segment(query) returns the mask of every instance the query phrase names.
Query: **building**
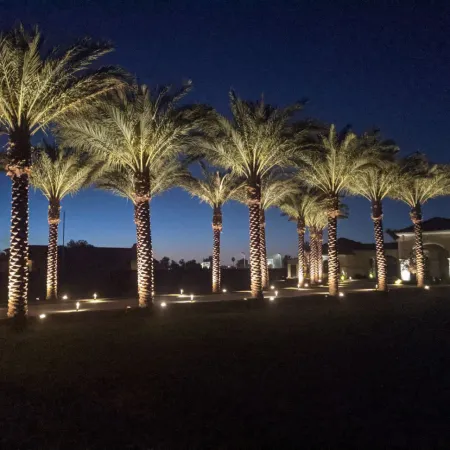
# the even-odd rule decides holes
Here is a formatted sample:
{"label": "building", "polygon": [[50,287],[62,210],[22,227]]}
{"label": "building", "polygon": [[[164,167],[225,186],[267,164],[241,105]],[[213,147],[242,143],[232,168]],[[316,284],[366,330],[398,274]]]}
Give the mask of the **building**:
{"label": "building", "polygon": [[[430,278],[444,279],[449,277],[450,271],[449,261],[450,245],[450,219],[446,218],[436,217],[422,222],[423,234],[423,243],[424,247],[426,276]],[[400,275],[403,281],[409,281],[412,275],[411,260],[413,253],[415,239],[414,232],[414,225],[409,226],[409,227],[393,231],[398,245],[398,254],[400,265]]]}
{"label": "building", "polygon": [[281,254],[275,254],[268,257],[267,258],[267,264],[269,268],[274,269],[279,269],[283,267],[283,263]]}
{"label": "building", "polygon": [[[376,272],[375,249],[375,244],[358,242],[350,239],[340,238],[337,241],[339,264],[339,269],[342,276],[355,278],[374,277]],[[399,274],[398,257],[397,242],[385,243],[385,251],[387,259],[387,271],[388,277],[397,277]],[[288,260],[287,274],[288,278],[297,278],[297,265],[298,261],[296,257],[295,259]],[[324,244],[322,250],[322,257],[324,274],[327,272],[328,261],[327,250],[328,252],[327,244]]]}

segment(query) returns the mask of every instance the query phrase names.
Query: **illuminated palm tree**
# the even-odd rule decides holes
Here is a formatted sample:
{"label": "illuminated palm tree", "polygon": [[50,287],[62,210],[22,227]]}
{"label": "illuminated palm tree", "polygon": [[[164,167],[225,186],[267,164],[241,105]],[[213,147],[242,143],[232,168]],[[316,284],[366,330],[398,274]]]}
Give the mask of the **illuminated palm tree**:
{"label": "illuminated palm tree", "polygon": [[338,272],[337,233],[337,219],[340,214],[339,197],[347,191],[349,187],[350,180],[372,160],[368,152],[362,151],[358,138],[355,134],[347,130],[341,134],[337,133],[333,124],[327,136],[322,136],[319,148],[315,150],[302,152],[299,156],[303,163],[299,176],[303,181],[320,191],[324,194],[328,203],[327,209],[328,221],[327,225],[328,233],[328,279],[330,296],[338,296]]}
{"label": "illuminated palm tree", "polygon": [[310,242],[310,280],[312,284],[316,284],[322,280],[322,256],[323,232],[328,222],[326,203],[323,198],[324,197],[316,197],[316,201],[313,205],[307,212],[305,216],[305,225],[309,228]]}
{"label": "illuminated palm tree", "polygon": [[169,86],[152,91],[147,86],[130,85],[127,90],[108,96],[86,115],[75,115],[66,119],[61,125],[59,132],[62,141],[75,148],[93,153],[101,157],[112,167],[125,172],[133,184],[131,195],[135,206],[135,221],[137,229],[137,249],[139,305],[144,308],[153,306],[154,288],[152,274],[152,245],[150,227],[150,202],[152,190],[152,173],[177,157],[190,140],[191,135],[198,125],[200,118],[197,108],[176,108],[177,102],[187,94],[191,87],[190,83],[172,94]]}
{"label": "illuminated palm tree", "polygon": [[254,297],[262,298],[261,249],[261,181],[273,168],[282,168],[290,165],[298,147],[297,142],[286,132],[289,122],[295,113],[302,108],[303,103],[297,103],[291,106],[279,109],[267,104],[262,100],[255,103],[242,100],[231,91],[230,96],[231,120],[219,115],[216,118],[215,125],[218,129],[218,137],[205,144],[208,157],[214,164],[231,170],[238,176],[245,178],[246,186],[247,203],[249,210],[250,251],[251,292]]}
{"label": "illuminated palm tree", "polygon": [[202,162],[201,163],[203,178],[194,178],[193,176],[185,177],[180,185],[193,196],[198,197],[201,202],[205,202],[213,208],[212,226],[213,232],[212,276],[212,293],[219,293],[221,289],[220,241],[220,237],[222,229],[222,208],[223,204],[234,197],[235,193],[241,189],[242,181],[238,179],[230,173],[223,173],[219,171],[210,172]]}
{"label": "illuminated palm tree", "polygon": [[305,257],[305,246],[304,237],[305,233],[306,219],[310,212],[316,208],[317,201],[317,196],[308,190],[299,188],[297,193],[289,195],[281,201],[278,205],[284,215],[288,216],[289,220],[296,221],[297,225],[298,243],[298,266],[297,270],[298,282],[298,287],[303,287],[305,279],[305,274],[304,269],[306,264]]}
{"label": "illuminated palm tree", "polygon": [[[138,202],[136,202],[136,197],[135,188],[136,182],[133,175],[126,169],[122,167],[118,168],[111,168],[105,171],[97,181],[96,186],[101,189],[111,192],[116,195],[127,199],[133,202],[134,208],[134,219],[136,227],[136,238],[138,286],[140,296],[140,288],[144,281],[140,278],[142,270],[140,270],[142,260],[146,259],[146,255],[140,255],[146,248],[145,242],[142,243],[143,237],[139,215],[140,211]],[[150,170],[150,187],[149,196],[150,200],[166,191],[167,190],[180,184],[188,174],[186,167],[188,162],[184,161],[182,162],[178,159],[171,158],[167,160],[162,159],[155,163]],[[153,252],[152,252],[149,260],[150,268],[150,278],[152,286],[154,286],[154,275]]]}
{"label": "illuminated palm tree", "polygon": [[58,228],[60,221],[61,200],[69,194],[74,194],[91,182],[93,177],[100,166],[99,162],[94,160],[86,155],[78,153],[72,150],[44,144],[32,158],[31,184],[42,192],[49,202],[48,212],[49,238],[47,258],[47,275],[46,298],[50,300],[57,299],[58,281],[58,243]]}
{"label": "illuminated palm tree", "polygon": [[394,191],[401,178],[398,166],[390,162],[380,162],[376,165],[368,166],[363,171],[357,172],[350,185],[350,191],[354,194],[361,195],[371,202],[372,219],[374,226],[376,257],[377,277],[378,291],[387,292],[387,264],[384,247],[383,212],[382,202],[385,198],[390,196]]}
{"label": "illuminated palm tree", "polygon": [[424,155],[420,154],[416,154],[407,158],[401,162],[401,176],[397,179],[394,191],[391,195],[396,198],[404,202],[411,208],[410,213],[410,217],[414,226],[415,240],[414,250],[416,263],[416,267],[417,287],[425,287],[425,261],[423,248],[422,211],[422,207],[427,201],[436,197],[449,194],[450,190],[450,171],[448,166],[429,163]]}
{"label": "illuminated palm tree", "polygon": [[119,86],[122,77],[120,71],[110,68],[105,68],[94,71],[87,71],[90,65],[100,57],[112,50],[110,45],[83,40],[63,52],[56,49],[44,56],[41,35],[36,28],[29,33],[20,26],[0,36],[0,130],[9,136],[7,174],[11,179],[12,185],[11,233],[9,262],[8,317],[25,318],[27,314],[28,271],[28,197],[31,156],[31,137],[71,111],[79,111],[92,100],[109,90]]}

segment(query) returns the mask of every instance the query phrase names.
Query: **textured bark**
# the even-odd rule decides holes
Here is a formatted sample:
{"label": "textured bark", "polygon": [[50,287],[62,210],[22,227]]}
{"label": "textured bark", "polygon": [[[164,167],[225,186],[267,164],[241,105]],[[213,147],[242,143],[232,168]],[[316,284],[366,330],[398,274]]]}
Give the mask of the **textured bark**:
{"label": "textured bark", "polygon": [[336,297],[339,293],[339,267],[337,247],[337,218],[339,214],[339,205],[337,197],[332,197],[330,208],[328,212],[328,276],[329,294]]}
{"label": "textured bark", "polygon": [[317,272],[318,282],[322,283],[323,279],[323,264],[322,257],[323,235],[323,229],[319,229],[321,230],[317,230]]}
{"label": "textured bark", "polygon": [[250,251],[250,265],[251,287],[252,296],[256,298],[263,298],[261,270],[261,260],[260,225],[260,212],[261,198],[260,183],[255,182],[247,187],[247,196],[249,212]]}
{"label": "textured bark", "polygon": [[303,288],[305,277],[305,273],[304,269],[305,263],[305,244],[304,240],[305,230],[305,225],[303,219],[298,219],[297,222],[298,246],[298,265],[297,269],[298,275],[298,286]]}
{"label": "textured bark", "polygon": [[49,230],[49,237],[47,257],[47,277],[46,296],[47,300],[57,300],[58,280],[58,229],[60,221],[60,204],[59,200],[52,200],[49,204],[48,216]]}
{"label": "textured bark", "polygon": [[316,230],[314,227],[310,227],[310,283],[312,284],[316,284],[318,279],[317,274],[317,244],[316,246],[317,239],[317,235]]}
{"label": "textured bark", "polygon": [[28,288],[28,215],[29,172],[31,152],[30,138],[27,125],[23,124],[22,128],[12,132],[10,136],[8,155],[7,175],[12,179],[12,200],[11,217],[8,295],[8,317],[12,317],[18,320],[25,319],[28,312],[27,300]]}
{"label": "textured bark", "polygon": [[212,226],[213,230],[213,244],[212,267],[212,293],[219,293],[221,289],[221,277],[220,254],[220,237],[222,229],[222,217],[221,206],[214,207]]}
{"label": "textured bark", "polygon": [[260,246],[261,268],[261,273],[262,285],[263,289],[267,289],[269,285],[269,273],[267,261],[266,233],[265,230],[266,225],[265,216],[265,211],[261,207],[260,214]]}
{"label": "textured bark", "polygon": [[153,306],[154,289],[153,258],[150,223],[150,199],[149,195],[150,189],[149,177],[142,174],[137,175],[135,202],[135,219],[137,238],[137,268],[138,286],[139,306],[149,308]]}
{"label": "textured bark", "polygon": [[423,288],[425,285],[425,262],[423,246],[422,223],[422,217],[421,206],[419,203],[416,207],[411,209],[410,216],[412,221],[414,225],[415,241],[415,247],[416,270],[417,286]]}
{"label": "textured bark", "polygon": [[372,219],[374,223],[375,246],[376,252],[376,262],[378,290],[383,292],[387,292],[387,265],[384,247],[383,218],[382,205],[381,201],[372,201]]}

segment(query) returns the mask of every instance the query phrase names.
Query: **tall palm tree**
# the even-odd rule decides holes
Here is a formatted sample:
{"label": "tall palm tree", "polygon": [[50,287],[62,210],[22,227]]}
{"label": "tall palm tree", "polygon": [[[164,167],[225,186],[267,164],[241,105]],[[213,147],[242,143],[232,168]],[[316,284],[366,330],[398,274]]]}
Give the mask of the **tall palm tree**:
{"label": "tall palm tree", "polygon": [[94,43],[86,39],[77,43],[63,52],[57,49],[43,54],[41,35],[37,28],[29,33],[20,26],[0,36],[0,131],[8,135],[9,139],[8,150],[7,174],[11,179],[12,185],[11,233],[9,262],[8,317],[25,318],[27,314],[28,268],[28,202],[29,176],[31,168],[31,137],[71,111],[81,111],[84,106],[108,90],[119,86],[123,77],[119,70],[110,67],[88,72],[89,66],[100,57],[113,49],[109,44]]}
{"label": "tall palm tree", "polygon": [[400,179],[400,172],[397,165],[388,161],[381,161],[376,165],[368,166],[354,176],[350,185],[350,191],[354,194],[361,195],[371,202],[372,219],[374,226],[375,246],[376,252],[377,282],[379,291],[383,292],[387,292],[387,264],[384,247],[383,212],[383,208],[382,203],[385,198],[393,194]]}
{"label": "tall palm tree", "polygon": [[315,207],[318,198],[308,190],[299,188],[296,194],[291,194],[281,201],[278,205],[284,215],[288,216],[289,220],[296,221],[297,225],[298,243],[298,264],[297,268],[298,284],[299,287],[303,287],[305,280],[305,274],[304,269],[306,264],[305,257],[305,243],[304,238],[305,234],[306,218],[311,210]]}
{"label": "tall palm tree", "polygon": [[[138,292],[140,296],[140,288],[144,281],[141,277],[141,272],[140,268],[143,260],[149,258],[151,286],[154,286],[154,275],[153,250],[151,249],[150,254],[144,254],[146,247],[142,241],[145,234],[141,233],[141,224],[139,216],[140,211],[138,202],[136,202],[135,187],[135,180],[133,175],[126,169],[122,167],[116,168],[112,167],[102,173],[101,177],[96,182],[96,187],[111,192],[116,195],[130,200],[134,206],[134,218],[136,229],[137,245],[136,243],[137,255]],[[167,160],[162,159],[155,163],[150,170],[150,185],[149,198],[152,199],[169,189],[178,185],[187,177],[188,173],[186,167],[189,161],[181,161],[178,159],[171,158]]]}
{"label": "tall palm tree", "polygon": [[250,255],[251,289],[253,297],[263,298],[262,284],[261,261],[261,182],[265,175],[275,168],[281,168],[289,166],[298,148],[296,141],[287,132],[288,124],[295,113],[304,106],[300,102],[285,108],[277,108],[265,103],[263,99],[257,102],[249,102],[238,98],[234,92],[230,92],[230,107],[232,114],[231,120],[217,114],[214,125],[218,131],[218,137],[204,144],[208,157],[214,164],[232,170],[235,174],[244,178],[246,183],[247,202],[249,210]]}
{"label": "tall palm tree", "polygon": [[328,231],[328,274],[329,294],[337,297],[339,290],[337,240],[337,219],[340,214],[339,197],[347,191],[349,187],[350,180],[372,160],[368,151],[361,151],[358,138],[353,132],[346,130],[341,133],[337,133],[334,125],[332,125],[327,136],[321,136],[320,143],[317,150],[305,151],[298,156],[303,163],[299,176],[306,183],[322,192],[328,201],[327,213],[328,219],[327,227]]}
{"label": "tall palm tree", "polygon": [[59,132],[62,141],[75,148],[93,153],[101,157],[112,167],[124,171],[133,183],[131,195],[135,206],[135,221],[137,229],[137,246],[139,307],[149,307],[153,306],[154,287],[152,273],[152,245],[150,225],[150,207],[152,174],[155,167],[160,167],[177,158],[181,151],[190,143],[191,135],[198,125],[201,117],[197,108],[176,108],[177,102],[189,92],[191,83],[174,92],[168,86],[152,91],[147,86],[130,84],[127,90],[117,92],[106,97],[91,109],[88,115],[74,114],[62,122]]}
{"label": "tall palm tree", "polygon": [[416,268],[417,286],[421,288],[425,286],[425,262],[423,246],[422,213],[422,206],[429,200],[439,196],[446,195],[450,192],[450,171],[448,166],[444,165],[432,164],[428,162],[425,156],[421,154],[415,154],[407,158],[400,163],[401,175],[396,182],[394,191],[392,195],[396,198],[404,202],[411,208],[410,213],[410,217],[414,226],[415,240],[414,250],[416,263]]}
{"label": "tall palm tree", "polygon": [[49,202],[48,212],[49,238],[47,258],[47,275],[46,298],[50,300],[57,299],[58,283],[58,228],[60,221],[61,202],[65,196],[76,193],[91,182],[95,173],[100,167],[100,163],[92,158],[69,149],[56,147],[45,143],[32,157],[33,168],[30,179],[31,184],[42,192]]}
{"label": "tall palm tree", "polygon": [[193,196],[198,197],[201,202],[205,202],[212,207],[213,211],[212,221],[213,237],[212,272],[212,293],[219,293],[221,289],[220,241],[220,237],[222,229],[222,208],[223,204],[234,197],[235,193],[241,189],[242,181],[232,174],[218,171],[211,172],[207,168],[204,163],[201,163],[203,177],[197,179],[192,176],[186,177],[180,182],[181,186]]}

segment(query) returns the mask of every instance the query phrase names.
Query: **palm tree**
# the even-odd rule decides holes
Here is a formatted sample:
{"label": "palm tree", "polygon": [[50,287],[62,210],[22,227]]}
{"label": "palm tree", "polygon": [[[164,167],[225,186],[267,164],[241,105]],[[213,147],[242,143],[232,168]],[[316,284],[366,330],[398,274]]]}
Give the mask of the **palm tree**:
{"label": "palm tree", "polygon": [[47,260],[47,280],[46,299],[51,300],[57,299],[58,281],[58,244],[58,228],[60,221],[61,200],[69,194],[74,194],[91,182],[94,174],[100,167],[100,163],[87,156],[65,148],[60,148],[45,143],[33,157],[33,168],[30,179],[31,184],[42,192],[49,202],[48,212],[49,238]]}
{"label": "palm tree", "polygon": [[[152,248],[150,255],[145,254],[146,244],[142,242],[145,235],[141,231],[142,226],[139,216],[140,211],[138,203],[136,201],[134,176],[126,169],[122,167],[116,168],[113,167],[103,173],[96,183],[96,187],[111,192],[116,195],[127,199],[133,202],[134,208],[134,220],[136,228],[137,245],[136,243],[137,257],[138,291],[140,296],[140,289],[144,281],[141,277],[141,268],[142,260],[149,258],[151,286],[154,286],[154,274],[153,253]],[[173,187],[180,185],[182,181],[187,175],[186,167],[188,162],[171,158],[167,160],[161,159],[152,166],[150,173],[150,187],[149,198],[152,199]]]}
{"label": "palm tree", "polygon": [[422,223],[422,206],[429,200],[439,196],[446,195],[450,192],[450,171],[448,166],[429,163],[424,155],[420,154],[415,154],[403,160],[400,164],[401,175],[396,181],[393,197],[405,202],[411,208],[410,217],[414,226],[415,240],[414,250],[416,263],[416,268],[417,286],[423,288],[425,285],[425,261],[423,248]]}
{"label": "palm tree", "polygon": [[201,202],[205,202],[212,207],[213,211],[212,221],[213,237],[212,272],[212,293],[219,293],[221,289],[220,241],[220,236],[222,229],[222,208],[223,204],[234,197],[235,193],[241,189],[242,181],[238,179],[231,173],[223,173],[219,171],[210,172],[204,164],[200,163],[201,165],[203,178],[196,179],[192,176],[186,177],[180,182],[181,186],[193,196],[198,197]]}
{"label": "palm tree", "polygon": [[27,268],[28,256],[28,197],[31,156],[31,137],[71,111],[79,111],[91,101],[107,91],[120,85],[122,77],[121,71],[111,68],[105,68],[94,71],[87,71],[90,65],[101,56],[111,51],[112,47],[108,44],[92,42],[86,39],[79,42],[63,52],[56,49],[43,56],[41,35],[37,28],[28,33],[20,26],[0,36],[0,131],[9,136],[7,173],[12,182],[11,232],[9,264],[8,309],[8,317],[25,318],[27,314],[28,272]]}
{"label": "palm tree", "polygon": [[191,83],[172,93],[170,87],[164,87],[153,91],[144,85],[129,84],[127,91],[120,91],[106,97],[91,110],[88,116],[77,114],[65,119],[58,132],[63,142],[75,148],[93,153],[103,158],[112,167],[125,173],[132,185],[130,195],[135,206],[135,221],[137,229],[137,252],[139,307],[149,307],[153,306],[154,287],[152,273],[152,244],[150,228],[150,202],[152,191],[152,175],[157,168],[161,168],[178,157],[190,141],[191,135],[198,125],[201,117],[197,108],[177,108],[176,103],[190,91]]}
{"label": "palm tree", "polygon": [[296,141],[287,132],[288,123],[295,113],[302,108],[303,104],[298,103],[285,108],[277,108],[265,103],[263,99],[255,103],[242,100],[236,96],[235,92],[230,92],[230,107],[232,114],[232,121],[218,114],[214,123],[215,129],[218,133],[217,137],[204,143],[209,159],[215,164],[231,170],[238,176],[245,178],[247,201],[249,212],[251,290],[253,297],[263,298],[262,284],[261,263],[261,180],[274,168],[281,168],[289,166],[298,148]]}
{"label": "palm tree", "polygon": [[328,221],[326,203],[322,197],[318,196],[315,203],[314,203],[305,216],[305,225],[309,228],[310,242],[310,280],[312,284],[316,284],[322,280],[322,255],[323,233]]}
{"label": "palm tree", "polygon": [[361,195],[371,202],[372,218],[374,226],[375,245],[376,253],[376,266],[378,290],[382,292],[387,292],[387,265],[384,247],[383,212],[383,208],[382,203],[385,198],[390,196],[394,191],[400,179],[400,175],[398,166],[388,161],[383,162],[381,161],[376,165],[368,166],[361,171],[356,173],[351,182],[350,191],[355,194]]}
{"label": "palm tree", "polygon": [[303,164],[300,171],[299,177],[305,182],[323,193],[328,201],[327,211],[328,219],[327,227],[328,231],[328,272],[329,294],[336,297],[339,292],[337,241],[337,219],[340,214],[339,197],[348,190],[351,179],[371,161],[370,152],[361,150],[357,136],[350,131],[346,130],[342,133],[338,134],[333,124],[327,136],[322,136],[318,149],[306,152],[302,152],[299,156]]}
{"label": "palm tree", "polygon": [[[267,289],[269,284],[269,274],[267,261],[266,228],[266,224],[265,211],[271,207],[279,205],[287,196],[295,193],[298,189],[298,185],[292,181],[291,175],[287,173],[282,173],[278,170],[273,170],[261,179],[261,196],[260,219],[260,245],[261,273],[262,285],[263,289]],[[247,196],[246,187],[244,184],[235,194],[233,198],[243,204],[247,204]]]}
{"label": "palm tree", "polygon": [[305,220],[311,209],[315,207],[318,198],[307,190],[299,188],[298,192],[294,194],[291,194],[281,201],[278,205],[284,215],[288,216],[289,220],[296,221],[297,225],[298,243],[298,266],[297,270],[298,276],[298,286],[303,287],[306,275],[304,271],[305,263],[305,244],[304,240],[305,230]]}

